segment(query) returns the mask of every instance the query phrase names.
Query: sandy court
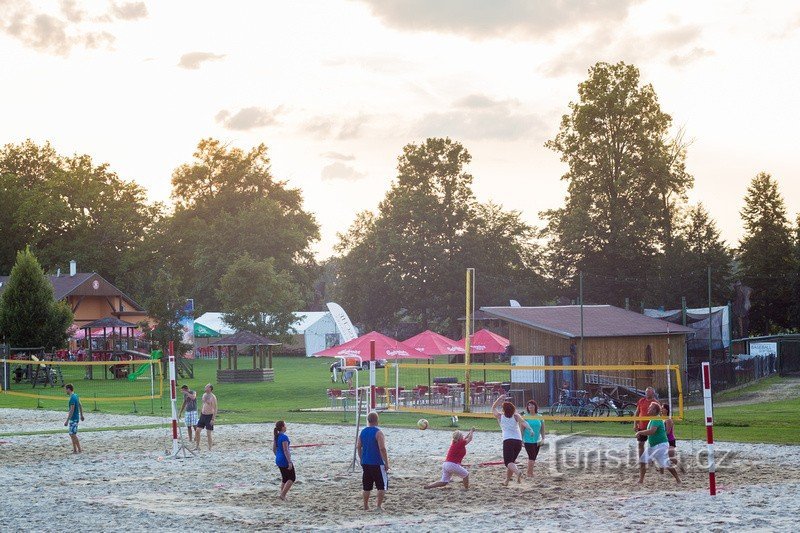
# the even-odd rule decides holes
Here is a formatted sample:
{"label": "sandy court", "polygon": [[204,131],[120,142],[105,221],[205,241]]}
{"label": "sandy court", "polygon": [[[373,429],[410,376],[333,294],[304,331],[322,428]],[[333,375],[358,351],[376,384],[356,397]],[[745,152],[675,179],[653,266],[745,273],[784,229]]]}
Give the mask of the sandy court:
{"label": "sandy court", "polygon": [[[794,529],[800,510],[800,446],[718,444],[720,494],[715,499],[707,495],[707,474],[696,461],[703,443],[679,442],[685,469],[683,486],[676,486],[669,475],[650,470],[644,487],[637,486],[634,439],[551,436],[548,448],[541,452],[534,478],[502,487],[503,467],[476,465],[501,459],[500,432],[478,432],[464,462],[471,465],[471,489],[464,493],[455,482],[449,488],[425,491],[420,486],[439,478],[441,462],[451,439],[448,431],[389,428],[385,430],[391,460],[390,485],[384,513],[365,513],[360,510],[360,472],[349,473],[355,428],[343,426],[294,425],[288,421],[292,444],[326,444],[293,449],[299,479],[285,504],[276,498],[280,478],[271,453],[271,425],[221,425],[215,433],[215,451],[204,451],[196,458],[176,460],[162,458],[170,440],[166,429],[82,433],[83,455],[71,455],[67,434],[0,437],[1,478],[7,503],[0,507],[0,525],[7,530],[164,530],[185,527],[198,530],[302,529],[358,529],[379,525],[398,531],[432,531],[456,529],[499,530],[607,529],[664,530]],[[0,428],[58,429],[63,422],[63,413],[5,409],[0,410]],[[92,415],[98,425],[143,424],[142,418],[114,415]]]}

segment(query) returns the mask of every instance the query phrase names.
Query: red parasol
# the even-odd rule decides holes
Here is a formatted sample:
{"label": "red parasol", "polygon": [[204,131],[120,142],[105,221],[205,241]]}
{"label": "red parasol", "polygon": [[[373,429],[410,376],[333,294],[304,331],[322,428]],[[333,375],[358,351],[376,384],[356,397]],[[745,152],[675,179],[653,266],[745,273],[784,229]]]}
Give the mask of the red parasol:
{"label": "red parasol", "polygon": [[430,356],[422,353],[402,342],[373,331],[362,336],[337,346],[315,353],[315,357],[358,357],[367,362],[370,358],[370,341],[375,341],[375,356],[376,360],[389,359],[417,359],[430,358]]}
{"label": "red parasol", "polygon": [[463,346],[459,346],[457,342],[430,330],[425,331],[404,341],[405,344],[414,348],[421,353],[430,356],[442,355],[463,354],[464,350]]}
{"label": "red parasol", "polygon": [[[471,336],[470,350],[471,354],[501,354],[505,352],[510,343],[509,340],[486,329],[481,329]],[[465,339],[457,340],[457,345],[463,350],[465,347]]]}

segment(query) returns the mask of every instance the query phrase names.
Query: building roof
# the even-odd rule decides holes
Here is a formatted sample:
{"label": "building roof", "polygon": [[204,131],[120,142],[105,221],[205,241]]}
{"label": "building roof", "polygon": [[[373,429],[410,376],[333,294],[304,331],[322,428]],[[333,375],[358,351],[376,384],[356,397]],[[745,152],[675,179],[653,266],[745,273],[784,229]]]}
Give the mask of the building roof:
{"label": "building roof", "polygon": [[[143,308],[131,298],[105,279],[99,274],[93,272],[91,273],[77,273],[73,276],[63,274],[58,276],[54,275],[47,276],[53,288],[54,298],[57,300],[61,300],[70,296],[122,296],[134,311],[144,312]],[[10,276],[0,276],[0,294],[4,291]]]}
{"label": "building roof", "polygon": [[[498,318],[480,309],[473,312],[472,317],[472,321],[498,320]],[[466,322],[466,316],[462,316],[457,319],[461,322]]]}
{"label": "building roof", "polygon": [[115,317],[106,317],[91,322],[81,326],[81,329],[111,328],[137,328],[139,327],[135,324],[121,320]]}
{"label": "building roof", "polygon": [[[622,337],[693,333],[692,329],[610,305],[583,305],[583,337]],[[482,310],[504,320],[557,335],[564,338],[579,338],[581,334],[581,306],[577,305],[561,306],[521,307],[483,307]]]}
{"label": "building roof", "polygon": [[[225,335],[233,334],[236,330],[226,323],[224,319],[224,313],[220,312],[207,312],[195,319],[195,322]],[[328,312],[295,312],[293,314],[296,320],[291,325],[296,334],[304,334],[306,330],[326,315],[331,314]]]}
{"label": "building roof", "polygon": [[277,346],[283,344],[281,343],[260,335],[247,331],[240,331],[233,334],[221,338],[209,344],[209,346],[225,346],[240,345],[263,346]]}

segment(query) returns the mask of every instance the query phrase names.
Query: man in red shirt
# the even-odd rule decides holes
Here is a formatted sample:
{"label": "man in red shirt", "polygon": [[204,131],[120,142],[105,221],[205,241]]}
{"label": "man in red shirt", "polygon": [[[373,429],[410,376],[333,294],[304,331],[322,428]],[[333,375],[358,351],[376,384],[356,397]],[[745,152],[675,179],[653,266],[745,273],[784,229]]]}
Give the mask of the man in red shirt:
{"label": "man in red shirt", "polygon": [[441,480],[424,486],[425,489],[429,489],[447,486],[454,475],[462,478],[462,482],[465,490],[469,488],[469,473],[461,464],[466,454],[466,446],[471,442],[475,428],[471,428],[465,438],[461,431],[456,430],[453,434],[452,442],[442,467],[442,476]]}
{"label": "man in red shirt", "polygon": [[[638,399],[635,417],[641,417],[648,416],[650,404],[656,401],[655,391],[653,387],[647,387],[645,391],[645,397]],[[644,452],[645,443],[647,442],[647,436],[637,436],[639,457],[641,457]],[[648,421],[643,419],[642,421],[634,421],[634,432],[642,431],[647,429]]]}

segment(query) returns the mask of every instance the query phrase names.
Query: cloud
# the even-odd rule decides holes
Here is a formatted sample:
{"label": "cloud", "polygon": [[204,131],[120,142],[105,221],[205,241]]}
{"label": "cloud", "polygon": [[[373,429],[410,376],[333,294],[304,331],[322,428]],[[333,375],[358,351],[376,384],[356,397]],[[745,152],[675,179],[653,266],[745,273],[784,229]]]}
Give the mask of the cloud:
{"label": "cloud", "polygon": [[91,14],[84,9],[84,5],[74,0],[61,0],[57,6],[30,2],[29,0],[0,0],[0,31],[17,40],[24,46],[40,52],[61,56],[68,56],[74,48],[95,49],[111,49],[116,38],[110,30],[111,14],[118,13],[118,18],[132,19],[146,16],[146,8],[143,3],[111,4],[109,13]]}
{"label": "cloud", "polygon": [[187,69],[195,70],[199,69],[202,63],[208,61],[217,61],[225,58],[225,55],[220,55],[208,52],[190,52],[181,56],[181,57],[177,66]]}
{"label": "cloud", "polygon": [[508,140],[516,140],[532,134],[538,134],[545,131],[546,123],[542,118],[524,111],[518,100],[496,100],[484,95],[472,94],[456,100],[449,110],[425,114],[412,128],[413,134],[427,137],[432,136],[448,136],[461,139],[481,140],[485,139]]}
{"label": "cloud", "polygon": [[598,61],[616,62],[621,60],[634,64],[655,61],[665,61],[674,66],[674,62],[683,60],[683,65],[714,53],[713,51],[692,45],[702,37],[701,27],[690,25],[672,27],[645,35],[636,35],[608,26],[598,27],[577,43],[570,43],[566,50],[540,67],[538,71],[547,76],[556,77],[577,72],[584,72]]}
{"label": "cloud", "polygon": [[120,3],[112,2],[110,11],[116,18],[124,20],[135,20],[147,17],[148,11],[144,2],[132,2]]}
{"label": "cloud", "polygon": [[226,128],[231,130],[244,131],[273,125],[277,123],[277,116],[283,111],[280,106],[272,110],[256,107],[249,107],[240,109],[237,113],[232,113],[227,110],[222,110],[217,113],[215,120]]}
{"label": "cloud", "polygon": [[562,29],[587,24],[618,23],[625,19],[630,8],[641,0],[482,0],[357,0],[368,5],[373,15],[377,17],[387,26],[408,31],[430,31],[463,35],[475,39],[499,37],[526,38],[539,38],[546,37]]}
{"label": "cloud", "polygon": [[337,180],[348,181],[356,181],[364,178],[367,174],[357,171],[355,168],[340,161],[335,161],[323,167],[321,174],[322,180],[327,181]]}
{"label": "cloud", "polygon": [[716,55],[713,51],[699,47],[695,47],[688,53],[681,55],[673,55],[668,61],[671,66],[677,67],[681,67],[710,56]]}
{"label": "cloud", "polygon": [[364,125],[369,122],[370,117],[364,114],[353,117],[315,116],[306,121],[301,127],[301,131],[308,133],[320,139],[326,139],[333,138],[339,140],[346,140],[360,137]]}
{"label": "cloud", "polygon": [[333,151],[329,151],[321,154],[321,156],[330,159],[338,160],[343,161],[351,161],[355,159],[355,156],[341,153]]}

